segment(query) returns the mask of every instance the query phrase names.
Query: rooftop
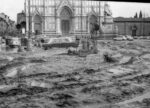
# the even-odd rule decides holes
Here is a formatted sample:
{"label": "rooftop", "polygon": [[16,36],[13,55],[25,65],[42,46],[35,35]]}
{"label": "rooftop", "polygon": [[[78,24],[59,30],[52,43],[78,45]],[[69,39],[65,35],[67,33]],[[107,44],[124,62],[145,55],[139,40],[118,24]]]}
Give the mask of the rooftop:
{"label": "rooftop", "polygon": [[118,18],[114,18],[114,22],[139,22],[146,21],[150,22],[150,18],[128,18],[120,17],[116,17]]}

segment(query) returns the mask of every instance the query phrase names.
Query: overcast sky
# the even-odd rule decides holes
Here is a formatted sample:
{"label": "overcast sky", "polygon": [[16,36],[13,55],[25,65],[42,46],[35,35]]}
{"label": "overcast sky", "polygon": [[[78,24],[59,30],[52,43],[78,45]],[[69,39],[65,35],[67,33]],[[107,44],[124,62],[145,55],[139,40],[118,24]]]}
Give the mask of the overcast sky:
{"label": "overcast sky", "polygon": [[[147,14],[145,15],[150,17],[150,3],[136,3],[120,2],[108,2],[110,6],[111,11],[112,9],[113,17],[123,16],[121,17],[132,17],[136,14],[134,13],[137,12],[139,13],[140,9],[141,10]],[[24,0],[1,0],[0,5],[0,13],[3,12],[9,16],[10,16],[11,19],[16,21],[16,17],[17,13],[22,12],[20,11],[24,10]]]}

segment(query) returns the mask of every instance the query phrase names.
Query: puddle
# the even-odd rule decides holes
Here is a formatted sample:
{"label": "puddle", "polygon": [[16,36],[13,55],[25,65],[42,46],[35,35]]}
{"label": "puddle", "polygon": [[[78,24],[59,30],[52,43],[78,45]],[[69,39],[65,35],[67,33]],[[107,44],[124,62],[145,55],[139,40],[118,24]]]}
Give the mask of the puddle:
{"label": "puddle", "polygon": [[26,83],[28,86],[35,87],[48,88],[52,88],[53,84],[52,83],[48,83],[40,81],[32,80],[27,80]]}

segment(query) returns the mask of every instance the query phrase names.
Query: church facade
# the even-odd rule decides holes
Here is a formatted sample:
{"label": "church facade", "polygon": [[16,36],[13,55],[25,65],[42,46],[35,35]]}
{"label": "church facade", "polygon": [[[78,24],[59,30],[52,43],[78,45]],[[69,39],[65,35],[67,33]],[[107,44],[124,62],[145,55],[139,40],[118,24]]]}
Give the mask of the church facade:
{"label": "church facade", "polygon": [[104,32],[104,34],[114,34],[115,32],[115,27],[113,21],[112,14],[109,8],[109,5],[105,2],[100,1],[80,0],[25,0],[25,4],[26,24],[26,31],[29,32],[29,31],[36,35],[43,34],[44,34],[51,37],[52,36],[65,36],[80,35],[89,34],[90,30],[90,22],[96,22],[99,26],[103,28]]}

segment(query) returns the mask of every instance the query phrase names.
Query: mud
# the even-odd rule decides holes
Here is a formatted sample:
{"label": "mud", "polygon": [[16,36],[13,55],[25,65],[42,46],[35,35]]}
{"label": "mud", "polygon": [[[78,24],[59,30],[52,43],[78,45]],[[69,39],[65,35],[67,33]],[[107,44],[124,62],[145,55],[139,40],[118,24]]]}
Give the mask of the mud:
{"label": "mud", "polygon": [[[0,65],[0,86],[1,84],[0,93],[0,108],[150,108],[150,98],[148,95],[150,92],[150,70],[149,66],[150,62],[147,58],[149,57],[150,43],[149,41],[132,41],[128,42],[100,41],[98,43],[99,53],[94,55],[90,55],[83,58],[76,55],[67,55],[67,49],[51,49],[46,51],[42,50],[36,50],[32,52],[27,52],[15,54],[11,53],[6,53],[5,56],[10,56],[11,60],[2,59]],[[111,53],[116,60],[117,58],[117,62],[109,62],[109,60],[106,61],[103,57],[104,57],[105,51]],[[7,89],[5,85],[9,87]],[[12,87],[11,85],[17,85]],[[11,71],[16,69],[16,71]]]}

